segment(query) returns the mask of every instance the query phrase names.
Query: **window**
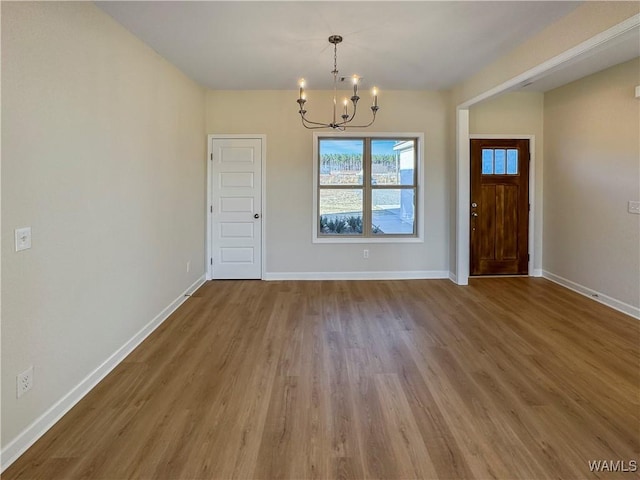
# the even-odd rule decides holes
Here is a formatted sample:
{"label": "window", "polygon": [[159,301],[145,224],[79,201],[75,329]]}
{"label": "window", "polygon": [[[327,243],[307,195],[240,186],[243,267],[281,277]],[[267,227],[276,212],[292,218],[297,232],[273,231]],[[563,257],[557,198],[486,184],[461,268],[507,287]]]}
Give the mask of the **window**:
{"label": "window", "polygon": [[389,241],[420,241],[417,211],[419,203],[419,182],[421,137],[401,135],[387,136],[342,136],[315,134],[315,159],[314,240],[318,242]]}
{"label": "window", "polygon": [[518,149],[484,148],[482,150],[482,175],[518,175]]}

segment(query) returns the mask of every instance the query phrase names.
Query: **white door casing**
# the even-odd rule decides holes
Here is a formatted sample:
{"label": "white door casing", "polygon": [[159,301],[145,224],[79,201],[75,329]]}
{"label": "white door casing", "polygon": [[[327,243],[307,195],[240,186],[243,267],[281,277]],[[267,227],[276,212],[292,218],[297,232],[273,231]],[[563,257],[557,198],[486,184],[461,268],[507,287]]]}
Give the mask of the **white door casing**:
{"label": "white door casing", "polygon": [[262,190],[264,143],[262,136],[227,136],[209,135],[210,152],[209,159],[209,233],[208,249],[209,253],[208,278],[213,279],[262,279],[262,249],[263,239]]}

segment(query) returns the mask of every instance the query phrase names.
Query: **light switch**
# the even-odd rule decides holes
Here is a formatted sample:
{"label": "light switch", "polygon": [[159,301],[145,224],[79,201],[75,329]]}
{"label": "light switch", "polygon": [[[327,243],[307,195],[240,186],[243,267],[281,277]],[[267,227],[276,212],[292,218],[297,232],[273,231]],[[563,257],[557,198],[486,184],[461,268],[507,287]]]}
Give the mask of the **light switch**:
{"label": "light switch", "polygon": [[640,201],[629,201],[628,204],[628,212],[634,214],[640,214]]}
{"label": "light switch", "polygon": [[22,228],[15,229],[15,248],[17,252],[31,248],[31,227],[26,227]]}

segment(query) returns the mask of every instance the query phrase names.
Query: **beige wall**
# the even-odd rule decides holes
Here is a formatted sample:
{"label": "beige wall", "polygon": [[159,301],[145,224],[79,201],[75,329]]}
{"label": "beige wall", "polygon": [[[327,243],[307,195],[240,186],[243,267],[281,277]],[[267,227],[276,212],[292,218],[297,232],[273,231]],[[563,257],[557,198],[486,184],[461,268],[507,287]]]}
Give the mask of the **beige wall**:
{"label": "beige wall", "polygon": [[542,211],[543,189],[543,101],[544,97],[542,93],[532,92],[534,93],[509,93],[471,107],[469,112],[470,134],[521,135],[535,135],[535,147],[534,170],[535,176],[534,183],[535,201],[533,210],[534,214],[534,245],[529,245],[529,251],[534,253],[534,263],[533,268],[539,272],[542,267]]}
{"label": "beige wall", "polygon": [[[424,180],[426,201],[423,209],[425,225],[425,242],[409,244],[312,244],[312,131],[301,127],[296,100],[298,91],[208,91],[207,96],[207,133],[212,134],[233,134],[244,133],[267,134],[266,181],[266,232],[267,250],[266,267],[267,273],[313,272],[393,272],[448,271],[447,164],[447,95],[434,92],[382,92],[380,96],[381,109],[374,126],[367,129],[373,132],[423,132],[425,139],[425,163]],[[330,93],[326,92],[310,91],[307,106],[312,118],[329,118]],[[362,248],[370,249],[370,259],[363,259]],[[363,98],[361,102],[368,103],[369,98]]]}
{"label": "beige wall", "polygon": [[544,270],[633,306],[639,307],[640,237],[640,216],[627,213],[627,201],[640,199],[640,101],[634,98],[634,87],[640,84],[640,60],[636,59],[546,93],[544,103],[545,166],[544,173],[545,196],[544,203],[544,245],[543,266]]}
{"label": "beige wall", "polygon": [[[58,3],[2,3],[2,448],[132,337],[204,273],[205,168],[204,91],[91,3],[62,2]],[[33,233],[33,249],[18,253],[14,252],[13,228],[31,225]],[[35,368],[33,390],[16,400],[16,375],[31,365]],[[186,262],[191,261],[191,272],[186,274]]]}

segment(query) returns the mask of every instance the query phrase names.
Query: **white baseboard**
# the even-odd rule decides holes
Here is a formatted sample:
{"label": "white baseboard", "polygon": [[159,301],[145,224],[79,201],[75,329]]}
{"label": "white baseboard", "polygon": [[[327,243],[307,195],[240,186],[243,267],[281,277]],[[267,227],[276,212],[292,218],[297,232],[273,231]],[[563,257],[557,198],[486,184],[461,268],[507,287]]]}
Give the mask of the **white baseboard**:
{"label": "white baseboard", "polygon": [[457,276],[454,272],[449,272],[448,277],[452,282],[456,284],[458,283]]}
{"label": "white baseboard", "polygon": [[371,271],[369,272],[269,272],[264,275],[264,280],[272,281],[279,280],[397,280],[420,279],[445,279],[449,278],[449,271]]}
{"label": "white baseboard", "polygon": [[531,276],[536,277],[541,277],[543,276],[543,272],[542,269],[533,269],[532,274]]}
{"label": "white baseboard", "polygon": [[640,320],[640,308],[628,304],[599,292],[547,271],[542,270],[542,276],[547,279],[564,287],[583,295],[596,301],[635,318]]}
{"label": "white baseboard", "polygon": [[0,454],[0,472],[2,472],[16,460],[42,436],[90,391],[161,324],[194,292],[205,282],[204,274],[161,312],[70,391],[33,422],[3,448]]}

